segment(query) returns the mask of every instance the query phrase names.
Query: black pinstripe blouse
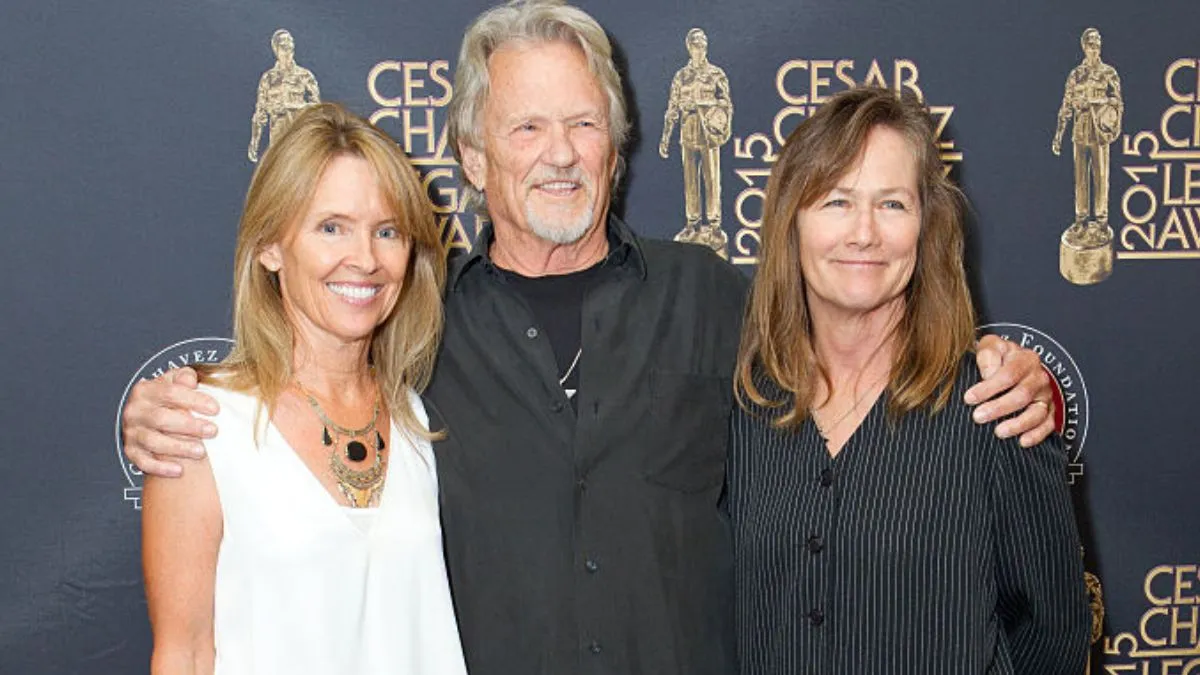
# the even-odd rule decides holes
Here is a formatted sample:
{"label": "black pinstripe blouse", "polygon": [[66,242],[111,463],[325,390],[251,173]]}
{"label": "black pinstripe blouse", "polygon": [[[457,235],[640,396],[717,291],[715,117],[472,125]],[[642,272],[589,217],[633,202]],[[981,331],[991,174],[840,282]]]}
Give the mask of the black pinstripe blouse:
{"label": "black pinstripe blouse", "polygon": [[757,417],[737,409],[732,418],[728,503],[734,532],[737,642],[742,675],[946,674],[1005,673],[1079,675],[1084,670],[1090,623],[1079,541],[1065,477],[1065,457],[1056,439],[1028,450],[993,436],[992,425],[974,425],[961,394],[979,378],[974,363],[965,358],[949,406],[936,416],[916,411],[890,426],[883,394],[837,457],[831,459],[811,420],[793,433],[771,429],[768,414]]}

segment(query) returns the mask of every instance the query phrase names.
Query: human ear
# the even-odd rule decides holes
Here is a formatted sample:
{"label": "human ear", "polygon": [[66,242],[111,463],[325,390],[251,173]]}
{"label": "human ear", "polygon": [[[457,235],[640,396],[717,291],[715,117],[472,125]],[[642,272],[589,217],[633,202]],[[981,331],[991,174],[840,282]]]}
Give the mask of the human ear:
{"label": "human ear", "polygon": [[483,191],[486,184],[486,158],[483,150],[462,142],[459,147],[464,173],[468,180],[476,190]]}
{"label": "human ear", "polygon": [[281,248],[278,243],[273,243],[263,248],[258,255],[258,260],[261,265],[270,272],[278,273],[283,266],[283,262]]}

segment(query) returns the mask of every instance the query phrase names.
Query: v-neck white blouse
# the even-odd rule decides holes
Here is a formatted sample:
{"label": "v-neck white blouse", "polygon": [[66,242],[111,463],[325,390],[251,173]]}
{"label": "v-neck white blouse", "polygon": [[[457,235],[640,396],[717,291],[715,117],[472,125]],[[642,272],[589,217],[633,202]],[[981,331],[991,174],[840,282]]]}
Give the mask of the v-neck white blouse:
{"label": "v-neck white blouse", "polygon": [[[214,599],[215,675],[464,674],[465,668],[447,580],[439,520],[434,456],[429,441],[409,438],[393,424],[390,431],[388,469],[380,506],[354,514],[336,502],[261,411],[255,398],[204,385],[202,389],[222,406],[215,419],[219,436],[205,443],[223,511],[224,530],[218,557]],[[422,423],[429,423],[419,396],[410,392],[410,402]],[[261,443],[255,446],[256,420]]]}

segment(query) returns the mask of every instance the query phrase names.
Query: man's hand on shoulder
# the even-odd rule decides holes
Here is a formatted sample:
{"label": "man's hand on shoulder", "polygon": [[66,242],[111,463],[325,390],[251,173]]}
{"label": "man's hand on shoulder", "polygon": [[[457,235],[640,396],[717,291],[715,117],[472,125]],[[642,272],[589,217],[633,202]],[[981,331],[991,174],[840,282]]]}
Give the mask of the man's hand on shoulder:
{"label": "man's hand on shoulder", "polygon": [[219,409],[217,402],[209,396],[197,391],[198,375],[192,368],[171,369],[156,379],[139,381],[132,389],[122,414],[122,432],[125,457],[145,473],[165,477],[178,477],[183,471],[179,459],[197,459],[205,456],[202,440],[216,436],[216,426],[210,421],[197,418],[194,414],[215,415]]}
{"label": "man's hand on shoulder", "polygon": [[1037,355],[1033,352],[993,335],[987,335],[979,340],[976,357],[982,380],[965,393],[964,400],[969,405],[979,404],[972,416],[977,423],[985,423],[1012,415],[1017,415],[1002,422],[994,429],[998,437],[1005,438],[1020,435],[1020,445],[1030,447],[1039,443],[1055,430],[1052,384]]}

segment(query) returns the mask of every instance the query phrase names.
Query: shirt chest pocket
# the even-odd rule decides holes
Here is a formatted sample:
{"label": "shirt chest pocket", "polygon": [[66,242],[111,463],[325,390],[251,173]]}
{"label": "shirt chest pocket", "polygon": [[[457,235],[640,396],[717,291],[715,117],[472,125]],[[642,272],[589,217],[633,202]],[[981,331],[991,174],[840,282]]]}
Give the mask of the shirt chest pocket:
{"label": "shirt chest pocket", "polygon": [[644,477],[652,483],[683,492],[700,492],[719,486],[724,481],[728,423],[732,399],[731,382],[728,377],[661,371],[651,371],[650,384],[651,392],[649,418],[652,422],[647,431],[648,451],[644,469]]}

